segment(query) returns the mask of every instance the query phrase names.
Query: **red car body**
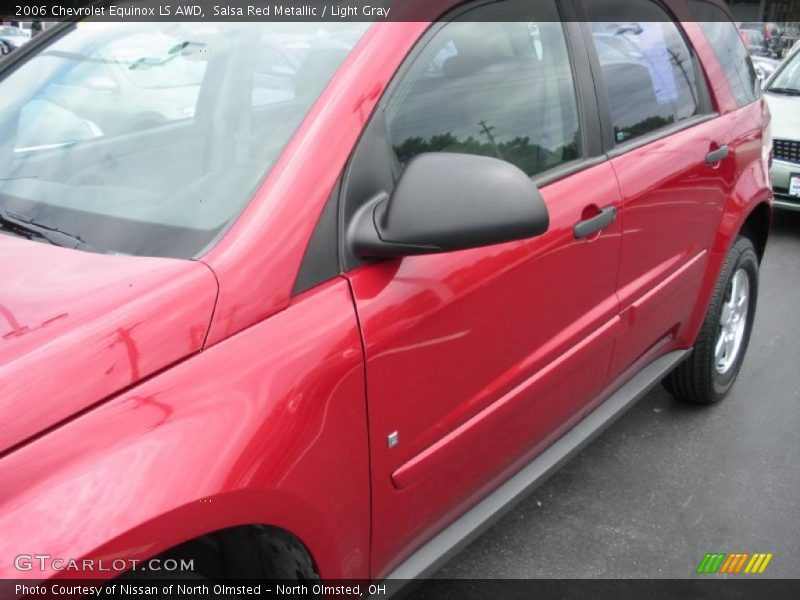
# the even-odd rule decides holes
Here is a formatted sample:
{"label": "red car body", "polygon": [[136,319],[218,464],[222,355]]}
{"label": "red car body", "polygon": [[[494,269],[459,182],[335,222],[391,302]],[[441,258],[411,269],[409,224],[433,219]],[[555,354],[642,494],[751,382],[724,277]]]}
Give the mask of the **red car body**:
{"label": "red car body", "polygon": [[[548,232],[536,238],[464,251],[373,262],[293,296],[292,290],[314,227],[374,108],[396,71],[430,23],[374,24],[341,67],[235,225],[199,260],[102,256],[0,235],[0,532],[0,574],[7,578],[57,576],[54,570],[18,572],[11,558],[23,552],[84,559],[148,558],[206,533],[241,525],[268,524],[290,532],[305,544],[323,579],[386,577],[419,547],[571,429],[647,363],[671,351],[693,346],[728,248],[756,212],[769,210],[771,191],[763,159],[762,136],[768,115],[763,99],[739,109],[708,41],[695,22],[683,27],[702,63],[717,116],[540,188],[551,218]],[[576,242],[571,230],[588,206],[613,203],[623,216],[597,238]],[[704,155],[723,142],[731,148],[731,157],[711,167]],[[386,437],[397,430],[401,443],[390,449]]]}

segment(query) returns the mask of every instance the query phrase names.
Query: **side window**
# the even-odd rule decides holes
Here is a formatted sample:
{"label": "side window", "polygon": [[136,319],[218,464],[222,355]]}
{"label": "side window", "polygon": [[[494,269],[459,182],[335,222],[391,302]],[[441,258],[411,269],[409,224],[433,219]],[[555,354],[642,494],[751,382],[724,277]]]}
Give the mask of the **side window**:
{"label": "side window", "polygon": [[[444,25],[431,37],[423,50],[397,84],[384,106],[387,130],[393,150],[401,167],[417,155],[427,152],[449,152],[492,156],[512,163],[531,176],[580,157],[580,146],[577,102],[565,37],[553,0],[534,3],[512,0],[479,7]],[[538,17],[539,21],[526,21],[526,17]]]}
{"label": "side window", "polygon": [[693,56],[678,27],[659,6],[653,3],[637,6],[637,18],[647,17],[647,21],[606,21],[609,13],[603,11],[602,3],[590,2],[588,6],[593,40],[600,63],[602,78],[608,98],[615,139],[618,144],[641,136],[699,114],[701,110]]}
{"label": "side window", "polygon": [[759,88],[757,76],[753,65],[737,27],[727,16],[722,9],[709,3],[697,0],[690,0],[690,9],[707,38],[726,76],[738,106],[743,106],[756,100],[759,95]]}

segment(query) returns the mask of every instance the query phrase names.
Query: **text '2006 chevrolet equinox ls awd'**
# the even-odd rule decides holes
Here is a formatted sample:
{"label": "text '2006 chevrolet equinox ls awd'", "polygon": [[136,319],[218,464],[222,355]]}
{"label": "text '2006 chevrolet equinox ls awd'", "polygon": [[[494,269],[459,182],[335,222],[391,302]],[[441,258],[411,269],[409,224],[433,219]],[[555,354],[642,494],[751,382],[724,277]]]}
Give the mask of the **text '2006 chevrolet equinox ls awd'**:
{"label": "text '2006 chevrolet equinox ls awd'", "polygon": [[[210,578],[386,579],[415,577],[429,570],[553,470],[662,378],[674,396],[705,405],[726,396],[742,365],[756,309],[759,267],[771,220],[769,115],[741,38],[720,4],[700,0],[639,1],[637,17],[604,18],[601,2],[503,0],[495,2],[439,2],[430,18],[376,23],[72,23],[52,28],[0,64],[0,518],[0,573],[4,578],[57,578],[71,562],[13,560],[23,551],[74,560],[87,576],[113,577],[135,561],[167,556],[194,557],[194,575]],[[94,574],[98,560],[114,568]]]}

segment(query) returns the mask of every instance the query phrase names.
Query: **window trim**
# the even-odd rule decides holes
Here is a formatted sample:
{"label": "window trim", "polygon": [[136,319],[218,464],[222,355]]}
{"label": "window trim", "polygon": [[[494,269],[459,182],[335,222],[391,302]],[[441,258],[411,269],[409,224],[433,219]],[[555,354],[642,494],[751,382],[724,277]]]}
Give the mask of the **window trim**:
{"label": "window trim", "polygon": [[589,23],[585,3],[592,0],[572,0],[581,23],[581,30],[589,55],[589,66],[593,75],[599,108],[604,152],[610,159],[718,116],[712,102],[705,73],[696,51],[681,24],[669,7],[659,0],[647,0],[660,8],[666,14],[681,36],[689,51],[697,85],[699,113],[681,121],[664,126],[641,136],[621,142],[616,141],[607,90],[603,79],[602,70]]}
{"label": "window trim", "polygon": [[341,271],[338,256],[338,228],[339,194],[341,186],[341,177],[335,184],[318,219],[307,246],[291,291],[290,297],[295,297],[312,288],[339,275]]}
{"label": "window trim", "polygon": [[649,133],[617,145],[606,152],[606,156],[610,159],[612,159],[654,142],[714,119],[718,117],[720,113],[713,113],[696,115],[653,131]]}

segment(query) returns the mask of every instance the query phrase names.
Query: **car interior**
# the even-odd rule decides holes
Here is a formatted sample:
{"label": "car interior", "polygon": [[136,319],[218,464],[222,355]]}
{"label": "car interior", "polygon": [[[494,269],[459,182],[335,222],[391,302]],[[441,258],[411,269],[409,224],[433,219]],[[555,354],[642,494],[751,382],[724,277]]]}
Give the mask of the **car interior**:
{"label": "car interior", "polygon": [[[97,251],[139,255],[189,258],[201,252],[242,209],[349,50],[341,47],[312,49],[305,54],[296,72],[284,74],[293,93],[284,92],[271,102],[268,90],[257,90],[254,75],[263,38],[261,29],[250,26],[241,31],[224,31],[217,36],[195,42],[179,51],[181,57],[167,60],[202,60],[207,63],[190,117],[163,120],[155,126],[120,128],[120,132],[106,135],[90,122],[81,135],[75,135],[85,116],[92,115],[92,106],[83,106],[80,116],[69,113],[69,127],[34,144],[21,144],[24,106],[48,97],[48,88],[70,82],[70,70],[82,64],[81,57],[59,49],[57,41],[49,56],[38,57],[7,77],[7,87],[31,76],[23,71],[37,68],[36,60],[57,60],[61,63],[31,97],[20,98],[0,123],[0,153],[8,158],[0,175],[0,208],[77,235]],[[138,108],[128,105],[113,117],[124,123],[136,123]],[[223,47],[215,52],[202,52],[191,46],[202,49]],[[65,110],[49,101],[48,110]],[[230,68],[233,63],[247,68]]]}

